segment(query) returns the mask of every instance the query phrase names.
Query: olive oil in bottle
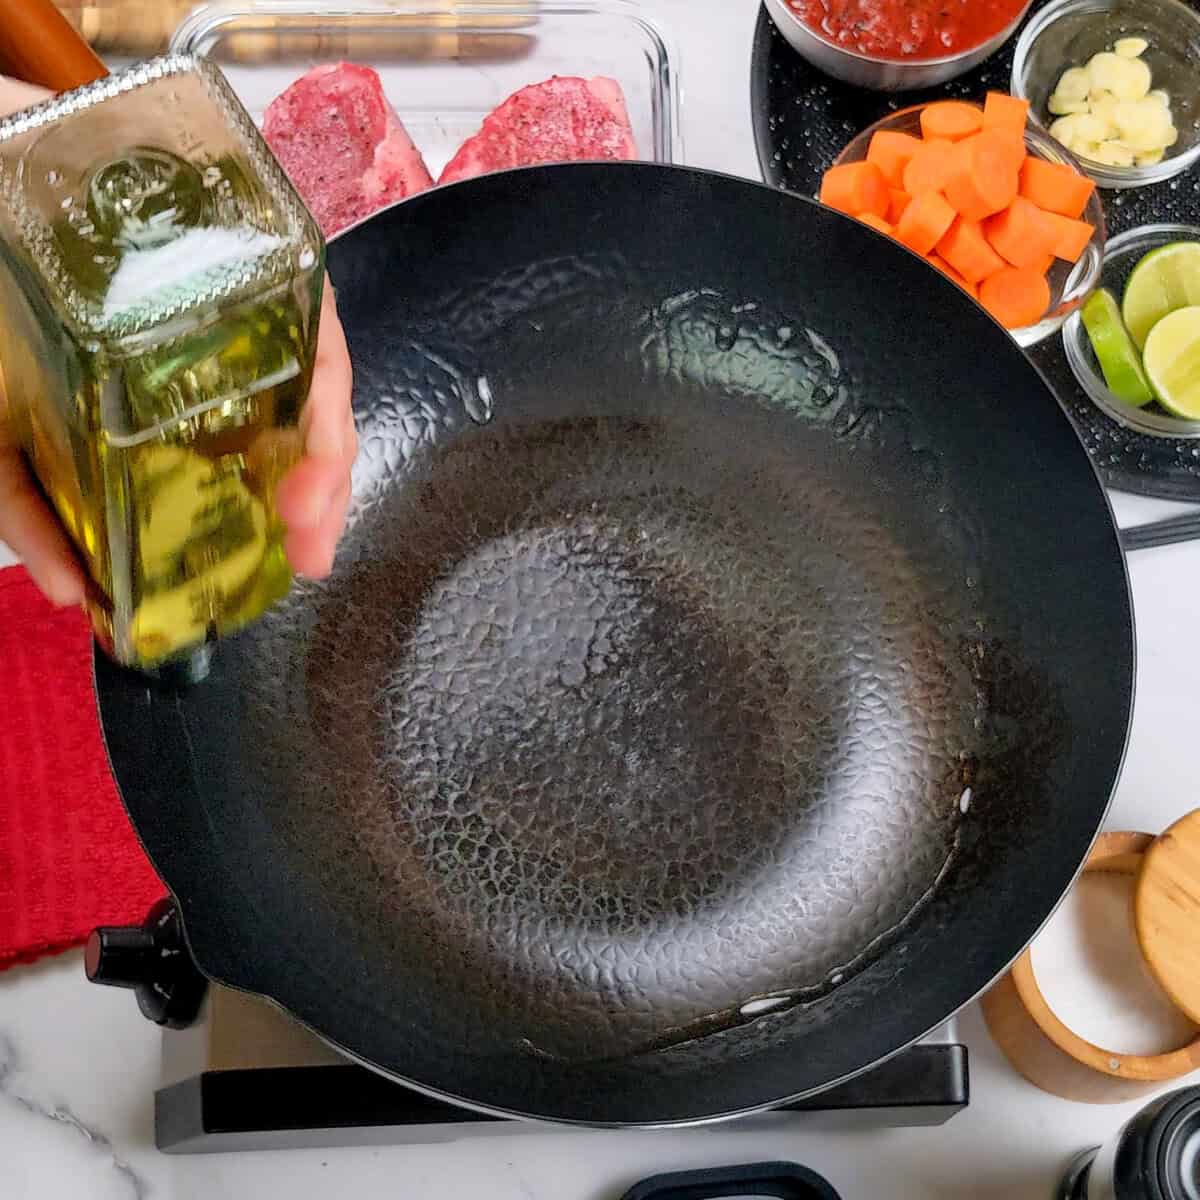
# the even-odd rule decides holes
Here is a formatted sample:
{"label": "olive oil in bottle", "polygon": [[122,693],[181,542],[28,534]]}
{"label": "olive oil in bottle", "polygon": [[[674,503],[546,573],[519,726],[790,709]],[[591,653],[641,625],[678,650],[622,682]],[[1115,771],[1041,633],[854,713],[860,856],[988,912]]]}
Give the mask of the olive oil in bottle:
{"label": "olive oil in bottle", "polygon": [[219,72],[203,60],[173,57],[151,61],[16,115],[0,125],[0,351],[4,414],[86,566],[93,585],[89,606],[98,641],[120,662],[146,671],[193,658],[212,640],[246,625],[287,592],[291,581],[274,504],[275,486],[301,452],[300,416],[311,378],[325,254],[319,231]]}

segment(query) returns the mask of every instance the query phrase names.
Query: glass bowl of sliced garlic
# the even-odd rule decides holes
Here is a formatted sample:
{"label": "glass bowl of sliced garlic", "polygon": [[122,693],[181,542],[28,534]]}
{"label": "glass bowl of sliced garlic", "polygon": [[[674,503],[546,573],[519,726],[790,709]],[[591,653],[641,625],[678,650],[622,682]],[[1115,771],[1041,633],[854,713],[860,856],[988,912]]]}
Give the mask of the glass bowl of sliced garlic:
{"label": "glass bowl of sliced garlic", "polygon": [[1178,0],[1054,0],[1035,15],[1020,37],[1015,52],[1010,91],[1030,102],[1030,116],[1073,153],[1089,176],[1101,187],[1121,189],[1162,181],[1189,169],[1200,159],[1200,13]]}

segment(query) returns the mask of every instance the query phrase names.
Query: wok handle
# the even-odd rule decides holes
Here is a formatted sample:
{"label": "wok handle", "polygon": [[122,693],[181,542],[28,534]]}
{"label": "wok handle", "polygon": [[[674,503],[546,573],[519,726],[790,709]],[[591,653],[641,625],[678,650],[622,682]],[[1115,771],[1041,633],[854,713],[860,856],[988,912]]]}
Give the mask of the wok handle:
{"label": "wok handle", "polygon": [[1125,528],[1119,531],[1120,543],[1126,554],[1134,551],[1181,543],[1200,538],[1200,511]]}
{"label": "wok handle", "polygon": [[0,0],[0,72],[20,81],[44,87],[56,92],[68,91],[105,77],[109,73],[101,60],[51,0]]}

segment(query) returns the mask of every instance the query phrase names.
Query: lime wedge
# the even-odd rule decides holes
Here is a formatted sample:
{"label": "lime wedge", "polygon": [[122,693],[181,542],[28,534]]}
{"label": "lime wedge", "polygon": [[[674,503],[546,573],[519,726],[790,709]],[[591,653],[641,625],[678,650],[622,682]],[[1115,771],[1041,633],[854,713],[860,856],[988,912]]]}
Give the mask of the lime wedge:
{"label": "lime wedge", "polygon": [[1200,420],[1200,304],[1176,310],[1163,318],[1152,328],[1146,341],[1144,356],[1144,366],[1156,396],[1162,406],[1173,415],[1190,420]]}
{"label": "lime wedge", "polygon": [[1125,323],[1136,345],[1143,349],[1151,329],[1166,315],[1180,308],[1200,304],[1200,242],[1173,242],[1149,252],[1138,263],[1131,274],[1125,290],[1122,311]]}
{"label": "lime wedge", "polygon": [[1144,372],[1139,354],[1126,328],[1116,301],[1111,292],[1102,289],[1093,293],[1082,307],[1081,318],[1108,387],[1119,400],[1134,407],[1141,407],[1153,400],[1154,394]]}

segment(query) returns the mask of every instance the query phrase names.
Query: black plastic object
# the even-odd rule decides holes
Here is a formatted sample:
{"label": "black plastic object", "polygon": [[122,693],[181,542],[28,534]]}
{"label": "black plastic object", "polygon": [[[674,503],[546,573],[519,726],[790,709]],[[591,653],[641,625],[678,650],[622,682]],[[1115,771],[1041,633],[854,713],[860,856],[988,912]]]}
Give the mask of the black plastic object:
{"label": "black plastic object", "polygon": [[[759,165],[766,182],[804,196],[816,196],[822,175],[853,136],[894,110],[944,97],[979,99],[990,89],[1008,92],[1017,33],[984,64],[956,80],[933,89],[891,95],[853,87],[825,76],[793,50],[762,8],[755,35],[752,64],[752,110]],[[1200,448],[1196,441],[1157,438],[1127,430],[1106,416],[1082,391],[1068,365],[1060,336],[1052,336],[1028,352],[1058,394],[1107,485],[1129,492],[1182,500],[1200,500]],[[1168,181],[1136,189],[1102,193],[1109,238],[1145,223],[1172,222],[1195,223],[1200,212],[1200,174],[1194,170]],[[1029,20],[1050,0],[1035,0],[1025,20]]]}
{"label": "black plastic object", "polygon": [[[441,1141],[475,1136],[502,1124],[511,1131],[513,1123],[427,1097],[356,1065],[206,1071],[157,1091],[155,1099],[155,1145],[164,1152],[180,1154]],[[761,1119],[772,1122],[791,1114],[801,1118],[807,1131],[930,1127],[944,1124],[969,1105],[968,1048],[957,1044],[920,1044],[851,1080],[810,1098],[786,1104]]]}
{"label": "black plastic object", "polygon": [[[349,526],[330,579],[299,584],[287,600],[223,647],[203,685],[172,692],[96,660],[99,705],[114,772],[137,832],[182,907],[190,944],[205,975],[271,997],[311,1028],[394,1079],[489,1112],[592,1124],[676,1124],[776,1107],[854,1077],[936,1028],[1010,964],[1069,886],[1101,825],[1123,754],[1131,706],[1134,642],[1124,557],[1094,469],[1039,374],[1001,329],[923,263],[845,217],[758,184],[679,167],[573,164],[496,174],[420,194],[334,240],[328,259],[355,366],[359,455]],[[905,307],[883,306],[865,280],[886,279]]]}
{"label": "black plastic object", "polygon": [[207,988],[207,981],[197,968],[186,946],[177,908],[172,900],[165,898],[154,906],[143,925],[130,927],[99,927],[91,933],[85,947],[85,971],[90,982],[134,990],[141,1013],[157,1024],[176,1029],[187,1028],[198,1016]]}
{"label": "black plastic object", "polygon": [[[1172,1090],[1144,1107],[1119,1130],[1110,1145],[1081,1153],[1073,1160],[1058,1193],[1061,1200],[1097,1200],[1102,1197],[1112,1197],[1116,1200],[1192,1200],[1200,1190],[1200,1086]],[[1097,1169],[1105,1173],[1097,1178]]]}
{"label": "black plastic object", "polygon": [[659,1175],[637,1184],[624,1195],[623,1200],[718,1200],[725,1197],[756,1195],[781,1200],[840,1200],[840,1195],[824,1178],[806,1167],[786,1162],[768,1162]]}

